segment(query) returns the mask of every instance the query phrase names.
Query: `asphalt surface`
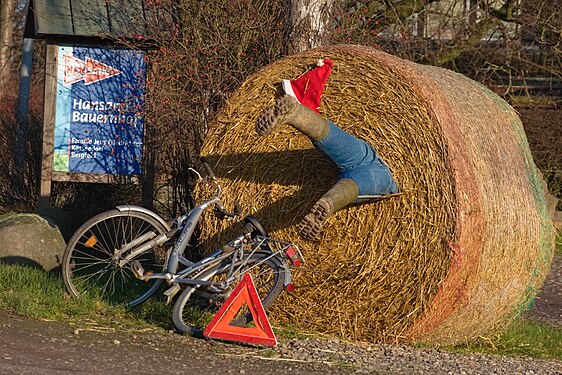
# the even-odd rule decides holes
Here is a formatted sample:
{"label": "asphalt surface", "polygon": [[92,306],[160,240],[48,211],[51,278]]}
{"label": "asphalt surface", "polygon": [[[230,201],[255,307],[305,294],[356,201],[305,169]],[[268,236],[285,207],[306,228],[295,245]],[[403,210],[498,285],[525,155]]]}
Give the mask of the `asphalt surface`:
{"label": "asphalt surface", "polygon": [[93,326],[87,330],[79,330],[71,325],[59,322],[32,320],[11,315],[0,310],[0,373],[24,375],[29,374],[126,374],[130,373],[189,374],[197,375],[228,374],[343,374],[348,372],[328,364],[273,360],[267,357],[268,348],[247,347],[159,332],[112,332],[102,327]]}

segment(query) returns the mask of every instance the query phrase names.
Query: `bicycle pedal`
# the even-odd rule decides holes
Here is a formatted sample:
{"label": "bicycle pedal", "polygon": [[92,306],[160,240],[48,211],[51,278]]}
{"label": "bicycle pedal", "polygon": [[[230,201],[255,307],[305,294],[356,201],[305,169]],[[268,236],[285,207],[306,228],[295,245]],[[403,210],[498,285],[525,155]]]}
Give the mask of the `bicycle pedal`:
{"label": "bicycle pedal", "polygon": [[133,260],[131,264],[131,269],[135,276],[136,277],[139,279],[143,279],[144,273],[144,269],[138,260]]}
{"label": "bicycle pedal", "polygon": [[181,290],[181,288],[179,284],[173,284],[170,288],[163,292],[163,294],[167,296],[167,304],[170,304],[175,295]]}

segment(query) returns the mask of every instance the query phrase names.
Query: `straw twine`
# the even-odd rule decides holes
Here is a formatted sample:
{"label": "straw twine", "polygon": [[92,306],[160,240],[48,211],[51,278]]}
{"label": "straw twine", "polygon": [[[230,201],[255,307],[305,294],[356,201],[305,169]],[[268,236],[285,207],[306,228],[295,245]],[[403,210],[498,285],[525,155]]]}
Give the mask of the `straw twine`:
{"label": "straw twine", "polygon": [[[280,298],[269,314],[276,323],[293,325],[302,330],[337,336],[352,340],[419,341],[434,343],[452,343],[474,339],[500,327],[532,299],[543,280],[552,259],[553,231],[544,209],[544,198],[520,123],[515,113],[499,99],[478,84],[450,71],[411,63],[370,48],[355,46],[331,46],[282,59],[250,77],[230,99],[215,121],[206,140],[202,153],[210,159],[223,186],[227,205],[238,199],[246,213],[258,217],[273,237],[297,243],[304,252],[307,262],[300,270],[293,271],[298,293]],[[284,126],[270,136],[258,137],[254,130],[255,120],[264,106],[273,104],[282,79],[296,79],[319,58],[330,58],[335,63],[323,94],[321,114],[352,134],[371,143],[393,171],[402,194],[398,197],[343,209],[330,218],[319,241],[303,241],[296,232],[296,225],[317,199],[337,181],[337,172],[327,159],[312,147],[309,140],[289,126]],[[211,217],[206,217],[203,235],[208,246],[229,240],[238,228],[231,228]]]}

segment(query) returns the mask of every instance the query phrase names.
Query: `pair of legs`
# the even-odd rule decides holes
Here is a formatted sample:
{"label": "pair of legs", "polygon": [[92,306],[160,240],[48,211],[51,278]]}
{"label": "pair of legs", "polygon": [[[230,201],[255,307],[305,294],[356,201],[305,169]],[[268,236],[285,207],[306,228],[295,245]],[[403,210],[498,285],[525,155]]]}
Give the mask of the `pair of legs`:
{"label": "pair of legs", "polygon": [[266,107],[260,114],[256,122],[256,131],[260,136],[271,134],[280,125],[287,124],[292,126],[308,137],[316,148],[330,159],[341,173],[341,179],[313,205],[310,211],[301,221],[298,226],[299,233],[306,239],[313,239],[317,237],[330,215],[350,204],[368,201],[370,197],[384,195],[398,192],[396,184],[389,169],[379,157],[374,149],[367,143],[349,134],[307,107],[300,104],[291,96],[285,95],[276,101],[274,107]]}

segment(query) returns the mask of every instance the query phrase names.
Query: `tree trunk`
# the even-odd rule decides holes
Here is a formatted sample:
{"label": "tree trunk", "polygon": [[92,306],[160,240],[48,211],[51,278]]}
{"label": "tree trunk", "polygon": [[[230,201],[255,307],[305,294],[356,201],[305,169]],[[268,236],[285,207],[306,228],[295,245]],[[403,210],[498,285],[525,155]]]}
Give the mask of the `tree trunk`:
{"label": "tree trunk", "polygon": [[5,87],[12,75],[12,70],[13,42],[13,33],[16,25],[14,25],[17,0],[2,0],[0,7],[0,87]]}
{"label": "tree trunk", "polygon": [[321,46],[326,35],[329,30],[329,22],[331,17],[331,13],[335,0],[289,0],[291,29],[289,53],[294,54],[309,49]]}

